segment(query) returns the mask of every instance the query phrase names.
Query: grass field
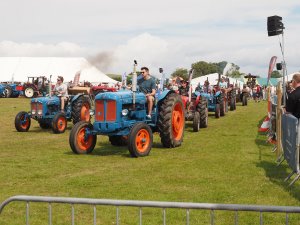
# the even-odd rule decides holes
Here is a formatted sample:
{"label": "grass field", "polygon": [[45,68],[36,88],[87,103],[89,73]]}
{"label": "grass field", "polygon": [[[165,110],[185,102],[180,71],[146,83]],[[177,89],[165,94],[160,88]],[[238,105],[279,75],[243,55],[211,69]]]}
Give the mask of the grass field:
{"label": "grass field", "polygon": [[[126,147],[115,147],[110,145],[107,137],[99,137],[94,152],[89,155],[76,155],[71,152],[68,141],[71,124],[63,135],[52,134],[52,130],[41,130],[34,120],[28,133],[17,133],[14,127],[14,118],[18,111],[29,110],[29,100],[22,98],[17,99],[0,99],[0,164],[1,168],[0,179],[0,203],[10,196],[19,195],[60,196],[69,197],[101,198],[131,200],[174,201],[209,203],[225,203],[298,206],[300,202],[300,187],[297,182],[291,189],[283,181],[290,171],[285,162],[278,168],[275,163],[276,157],[271,151],[272,147],[265,142],[266,136],[257,132],[259,123],[266,114],[266,102],[256,103],[250,101],[248,107],[243,107],[238,104],[236,111],[227,113],[224,118],[216,119],[210,113],[208,129],[201,129],[199,133],[193,133],[191,124],[187,125],[183,144],[180,148],[170,149],[162,148],[158,134],[154,134],[154,145],[148,157],[140,158],[131,158]],[[25,224],[25,203],[14,203],[7,206],[0,216],[0,225]],[[35,203],[31,205],[30,214],[30,224],[47,224],[47,205]],[[53,205],[53,224],[70,224],[70,206]],[[115,211],[114,207],[97,207],[97,224],[115,224]],[[92,208],[85,206],[76,206],[76,224],[92,224]],[[120,212],[121,224],[138,224],[138,209],[123,207]],[[161,210],[155,209],[145,209],[143,216],[143,224],[162,224]],[[167,210],[167,224],[185,224],[185,210]],[[192,210],[190,214],[191,224],[209,224],[209,212]],[[217,212],[215,216],[215,224],[233,224],[233,212]],[[239,224],[259,224],[259,214],[253,213],[240,213]],[[284,224],[285,215],[266,214],[264,218],[264,224]],[[290,224],[300,224],[300,216],[290,216]]]}

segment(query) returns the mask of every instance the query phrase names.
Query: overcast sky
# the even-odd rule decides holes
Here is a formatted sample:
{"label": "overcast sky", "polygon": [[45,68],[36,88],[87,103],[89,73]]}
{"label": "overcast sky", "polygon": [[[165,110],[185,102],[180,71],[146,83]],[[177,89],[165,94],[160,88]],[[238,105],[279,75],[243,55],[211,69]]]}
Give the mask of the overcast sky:
{"label": "overcast sky", "polygon": [[198,61],[216,62],[227,61],[239,65],[241,72],[266,76],[270,58],[275,55],[281,62],[282,58],[279,45],[280,37],[267,37],[267,17],[275,15],[282,16],[285,27],[284,39],[285,57],[289,74],[300,70],[299,60],[300,56],[300,0],[284,0],[231,0],[205,0],[155,0],[147,1],[141,0],[111,1],[97,0],[9,0],[0,2],[1,20],[0,25],[0,56],[50,56],[85,57],[96,63],[105,73],[118,73],[131,72],[134,58],[138,61],[139,66],[148,66],[153,73],[157,71],[159,67],[163,67],[166,73],[172,73],[177,67],[190,68],[191,64]]}

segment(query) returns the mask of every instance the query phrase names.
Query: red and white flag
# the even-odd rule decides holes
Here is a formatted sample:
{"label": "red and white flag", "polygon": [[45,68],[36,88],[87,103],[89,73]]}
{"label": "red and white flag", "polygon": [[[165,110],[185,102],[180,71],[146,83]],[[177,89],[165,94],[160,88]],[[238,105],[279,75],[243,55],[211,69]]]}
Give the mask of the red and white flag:
{"label": "red and white flag", "polygon": [[277,59],[277,56],[273,56],[270,60],[268,74],[267,84],[269,87],[269,83],[271,76],[272,73]]}

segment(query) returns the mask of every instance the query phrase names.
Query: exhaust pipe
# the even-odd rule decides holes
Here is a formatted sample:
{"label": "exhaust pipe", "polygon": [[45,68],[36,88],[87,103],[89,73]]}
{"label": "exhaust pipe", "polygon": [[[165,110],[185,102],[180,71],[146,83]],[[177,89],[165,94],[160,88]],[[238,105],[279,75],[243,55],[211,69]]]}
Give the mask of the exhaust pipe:
{"label": "exhaust pipe", "polygon": [[137,86],[137,74],[136,72],[137,62],[138,61],[134,60],[133,70],[132,83],[133,99],[133,108],[135,109],[136,96]]}
{"label": "exhaust pipe", "polygon": [[52,75],[50,75],[49,86],[49,93],[50,99],[52,96],[52,80],[51,82]]}

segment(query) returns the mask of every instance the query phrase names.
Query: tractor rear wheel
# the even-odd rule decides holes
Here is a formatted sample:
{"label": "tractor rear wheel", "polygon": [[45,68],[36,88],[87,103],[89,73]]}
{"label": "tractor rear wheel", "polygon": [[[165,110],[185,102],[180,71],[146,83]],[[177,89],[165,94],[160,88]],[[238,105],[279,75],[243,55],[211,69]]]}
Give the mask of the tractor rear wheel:
{"label": "tractor rear wheel", "polygon": [[183,140],[184,130],[185,123],[184,108],[181,97],[175,93],[171,93],[164,99],[159,108],[159,112],[158,127],[161,139],[161,143],[162,143],[164,147],[171,148],[175,147],[180,146]]}
{"label": "tractor rear wheel", "polygon": [[220,105],[221,104],[217,103],[215,109],[215,118],[220,118]]}
{"label": "tractor rear wheel", "polygon": [[235,109],[235,99],[231,98],[230,101],[230,111],[234,111]]}
{"label": "tractor rear wheel", "polygon": [[89,101],[87,97],[81,96],[77,99],[76,99],[72,105],[72,114],[73,124],[75,124],[80,121],[90,122],[91,117],[90,114],[90,110],[91,106]]}
{"label": "tractor rear wheel", "polygon": [[221,95],[220,102],[220,116],[225,116],[226,111],[225,107],[226,109],[226,104],[223,92]]}
{"label": "tractor rear wheel", "polygon": [[128,143],[128,148],[131,156],[134,157],[141,157],[149,155],[150,152],[152,147],[153,140],[153,136],[151,128],[147,124],[143,123],[136,123],[132,128],[129,134]]}
{"label": "tractor rear wheel", "polygon": [[198,132],[200,129],[200,113],[197,111],[195,111],[193,121],[193,130],[194,132]]}
{"label": "tractor rear wheel", "polygon": [[128,141],[127,142],[127,137],[123,136],[115,135],[117,136],[109,136],[109,140],[111,144],[111,145],[116,146],[126,146]]}
{"label": "tractor rear wheel", "polygon": [[202,101],[198,103],[197,108],[197,110],[200,114],[200,128],[206,128],[208,125],[208,113],[207,102],[204,100],[202,100]]}
{"label": "tractor rear wheel", "polygon": [[62,113],[58,112],[60,113],[57,113],[54,117],[52,121],[52,129],[53,133],[64,133],[66,129],[67,125],[67,121],[66,116]]}
{"label": "tractor rear wheel", "polygon": [[10,86],[6,86],[4,90],[4,95],[6,98],[10,98],[12,94],[12,88]]}
{"label": "tractor rear wheel", "polygon": [[247,104],[247,98],[245,94],[243,94],[242,97],[242,106],[246,106]]}
{"label": "tractor rear wheel", "polygon": [[17,131],[22,132],[27,132],[29,130],[31,123],[31,119],[28,113],[23,111],[22,111],[18,113],[15,118],[15,127]]}
{"label": "tractor rear wheel", "polygon": [[235,91],[234,89],[232,90],[231,90],[229,94],[230,96],[230,111],[234,111],[235,109],[235,100],[236,102],[235,98],[236,100]]}
{"label": "tractor rear wheel", "polygon": [[69,144],[73,152],[77,154],[88,154],[92,152],[93,151],[97,141],[97,136],[90,133],[92,132],[89,131],[93,130],[93,125],[90,123],[84,121],[80,121],[73,127],[70,133],[69,140]]}
{"label": "tractor rear wheel", "polygon": [[34,93],[35,93],[33,88],[29,86],[30,87],[26,87],[24,90],[24,93],[25,97],[30,98],[34,97]]}

